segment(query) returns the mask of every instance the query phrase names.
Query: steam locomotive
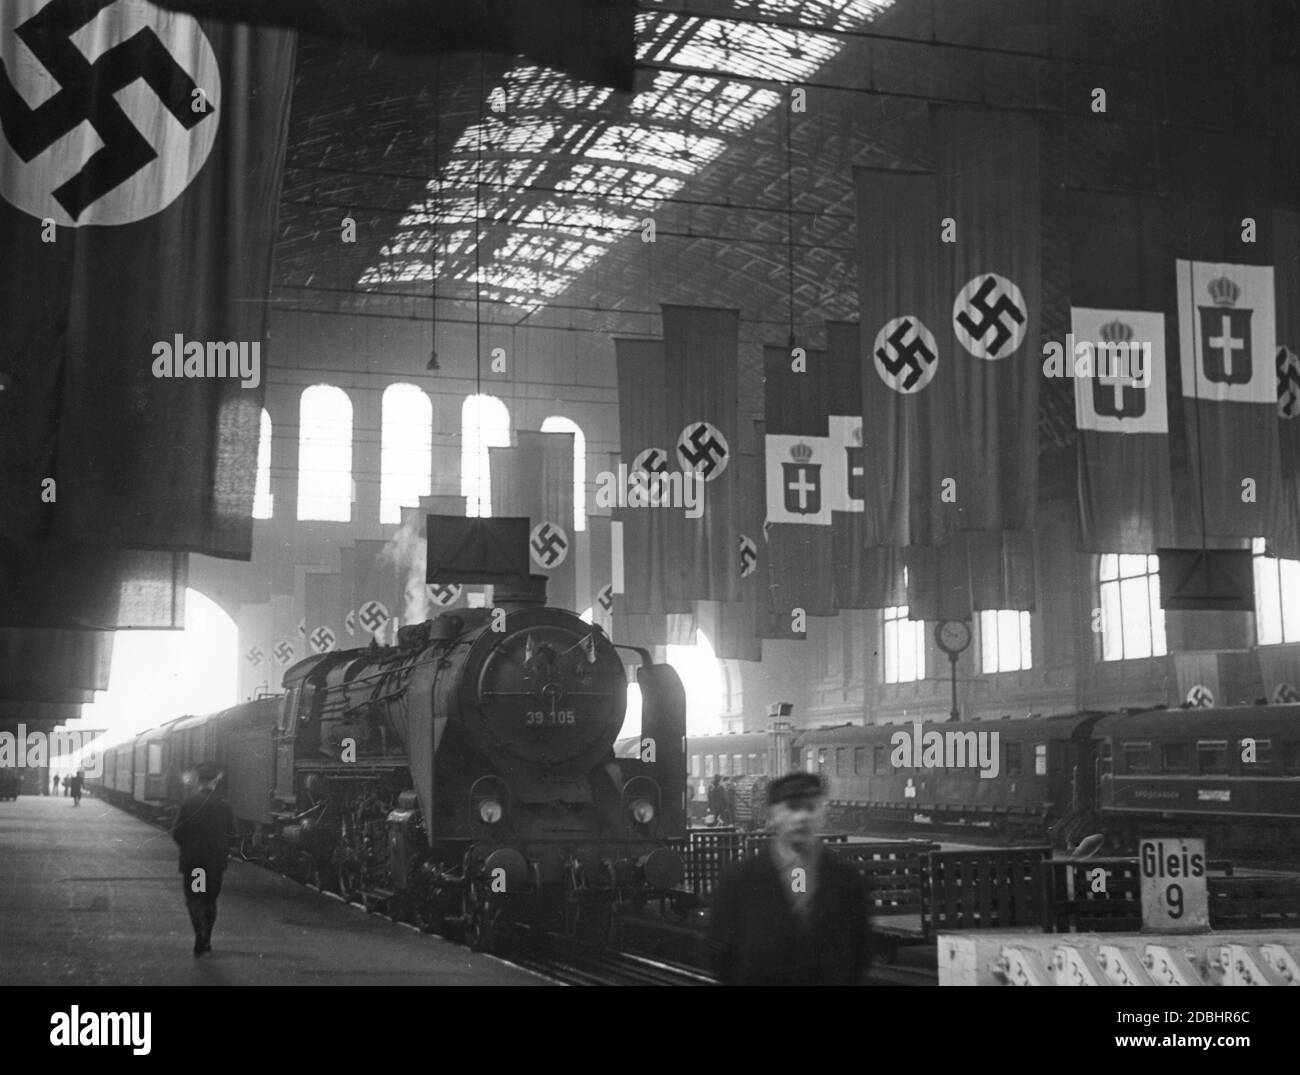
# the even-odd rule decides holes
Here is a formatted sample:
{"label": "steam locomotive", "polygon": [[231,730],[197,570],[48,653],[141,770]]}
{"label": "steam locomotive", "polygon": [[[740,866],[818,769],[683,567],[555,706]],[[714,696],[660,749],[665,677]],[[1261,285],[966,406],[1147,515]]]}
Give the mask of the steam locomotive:
{"label": "steam locomotive", "polygon": [[[797,731],[788,742],[793,766],[822,774],[828,787],[828,824],[849,831],[866,831],[881,822],[968,825],[1069,848],[1090,834],[1103,833],[1113,848],[1130,850],[1142,834],[1204,835],[1215,855],[1266,849],[1300,851],[1300,706],[1261,705],[1228,708],[1131,711],[930,724],[851,725]],[[733,777],[740,790],[772,773],[770,732],[692,738],[688,742],[692,807],[701,802],[713,774]]]}
{"label": "steam locomotive", "polygon": [[225,793],[241,828],[241,853],[430,929],[456,927],[474,948],[496,948],[502,922],[517,918],[551,925],[566,932],[608,939],[619,904],[682,898],[683,862],[669,842],[685,833],[685,695],[675,671],[641,651],[637,677],[643,696],[642,748],[635,757],[615,759],[612,748],[624,717],[628,682],[622,658],[604,632],[570,612],[546,607],[538,581],[512,595],[499,594],[495,608],[460,610],[399,630],[396,645],[325,653],[297,663],[283,675],[283,696],[257,700],[208,716],[182,718],[108,752],[100,785],[105,795],[159,811],[173,809],[192,788],[194,767],[203,759],[218,762],[225,774]]}

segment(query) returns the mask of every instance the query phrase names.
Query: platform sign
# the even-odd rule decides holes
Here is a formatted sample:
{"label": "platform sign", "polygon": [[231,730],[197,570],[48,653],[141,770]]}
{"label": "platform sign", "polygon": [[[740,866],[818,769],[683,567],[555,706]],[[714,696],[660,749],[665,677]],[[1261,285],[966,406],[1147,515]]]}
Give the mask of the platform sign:
{"label": "platform sign", "polygon": [[1142,839],[1139,845],[1139,862],[1141,874],[1141,906],[1144,931],[1170,933],[1203,931],[1208,929],[1207,864],[1204,840],[1196,838],[1180,838]]}

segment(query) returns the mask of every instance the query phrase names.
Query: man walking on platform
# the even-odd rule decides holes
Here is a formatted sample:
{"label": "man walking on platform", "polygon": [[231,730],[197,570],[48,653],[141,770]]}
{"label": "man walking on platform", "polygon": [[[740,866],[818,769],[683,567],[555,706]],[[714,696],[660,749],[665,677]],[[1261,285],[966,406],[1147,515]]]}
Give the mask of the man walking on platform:
{"label": "man walking on platform", "polygon": [[82,790],[83,778],[82,774],[79,770],[75,775],[67,779],[66,783],[70,790],[70,793],[74,801],[74,806],[79,806]]}
{"label": "man walking on platform", "polygon": [[768,794],[773,838],[769,847],[735,865],[722,879],[714,897],[710,934],[719,977],[723,985],[860,985],[868,963],[868,903],[865,885],[859,875],[824,849],[819,834],[825,796],[819,776],[795,771],[772,782]]}
{"label": "man walking on platform", "polygon": [[186,903],[195,935],[194,953],[196,957],[211,952],[211,936],[217,915],[217,903],[226,866],[230,838],[236,835],[235,819],[227,804],[215,793],[221,774],[213,763],[203,763],[196,768],[200,784],[198,792],[181,806],[172,834],[180,849],[179,863]]}

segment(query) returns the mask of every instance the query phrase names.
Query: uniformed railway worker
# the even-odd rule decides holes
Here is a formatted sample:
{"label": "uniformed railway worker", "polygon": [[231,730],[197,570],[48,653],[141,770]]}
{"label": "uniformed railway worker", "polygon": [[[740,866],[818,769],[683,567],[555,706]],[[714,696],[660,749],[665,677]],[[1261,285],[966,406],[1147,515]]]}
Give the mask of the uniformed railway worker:
{"label": "uniformed railway worker", "polygon": [[180,849],[179,864],[187,907],[195,934],[194,956],[200,956],[211,951],[211,934],[217,915],[217,902],[227,861],[229,841],[237,832],[232,812],[216,790],[221,773],[213,763],[203,763],[196,768],[200,785],[197,794],[182,804],[172,834]]}
{"label": "uniformed railway worker", "polygon": [[865,885],[858,874],[825,851],[818,835],[824,815],[824,793],[819,776],[795,771],[772,782],[769,788],[770,825],[775,835],[768,849],[733,866],[722,879],[715,895],[711,932],[718,976],[723,985],[860,985],[868,963],[868,903]]}

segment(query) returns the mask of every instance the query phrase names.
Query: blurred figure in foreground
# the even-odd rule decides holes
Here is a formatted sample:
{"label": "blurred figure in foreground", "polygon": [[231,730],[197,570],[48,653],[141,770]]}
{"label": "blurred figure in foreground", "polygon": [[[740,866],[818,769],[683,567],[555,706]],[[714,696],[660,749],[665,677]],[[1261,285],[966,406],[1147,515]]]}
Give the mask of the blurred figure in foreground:
{"label": "blurred figure in foreground", "polygon": [[211,937],[217,914],[217,903],[226,866],[230,839],[236,834],[235,820],[229,807],[216,791],[221,774],[215,764],[205,762],[197,767],[199,792],[182,804],[172,834],[180,849],[179,868],[182,875],[185,898],[195,936],[193,954],[197,957],[211,952]]}
{"label": "blurred figure in foreground", "polygon": [[775,836],[768,848],[733,866],[722,879],[714,897],[711,938],[718,976],[723,985],[860,985],[868,964],[868,900],[865,886],[859,875],[824,849],[818,835],[824,815],[824,793],[819,776],[795,771],[772,782],[768,792],[770,826]]}

